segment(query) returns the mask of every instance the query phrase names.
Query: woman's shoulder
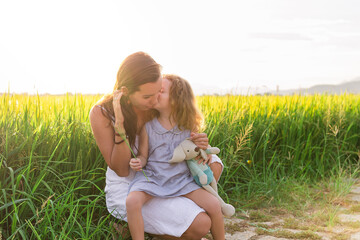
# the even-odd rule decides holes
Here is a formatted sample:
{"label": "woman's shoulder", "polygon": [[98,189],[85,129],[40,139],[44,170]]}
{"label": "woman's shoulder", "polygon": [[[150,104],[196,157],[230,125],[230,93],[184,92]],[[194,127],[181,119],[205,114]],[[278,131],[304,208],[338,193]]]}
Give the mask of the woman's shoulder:
{"label": "woman's shoulder", "polygon": [[91,123],[99,122],[103,122],[104,124],[108,125],[110,120],[105,116],[106,112],[106,110],[103,106],[95,104],[91,109],[89,114],[89,118]]}
{"label": "woman's shoulder", "polygon": [[102,117],[100,116],[106,117],[105,114],[110,115],[106,107],[105,107],[109,101],[109,94],[108,94],[104,96],[94,104],[90,110],[89,115],[90,113],[90,117]]}
{"label": "woman's shoulder", "polygon": [[102,113],[103,109],[101,108],[104,108],[100,105],[95,104],[90,110],[89,115],[90,119],[91,119],[95,117],[99,117],[100,116],[104,114]]}

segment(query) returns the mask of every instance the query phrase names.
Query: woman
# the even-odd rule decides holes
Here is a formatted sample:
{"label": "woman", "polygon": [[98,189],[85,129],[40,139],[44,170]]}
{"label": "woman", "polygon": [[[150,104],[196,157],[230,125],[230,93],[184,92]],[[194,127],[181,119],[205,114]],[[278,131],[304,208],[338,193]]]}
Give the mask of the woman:
{"label": "woman", "polygon": [[[127,57],[120,66],[114,88],[114,92],[101,99],[90,111],[90,120],[93,133],[97,144],[108,166],[106,174],[106,204],[109,211],[114,217],[127,221],[125,203],[129,184],[134,176],[134,172],[129,169],[129,162],[132,156],[131,146],[136,155],[137,135],[144,123],[151,119],[151,108],[156,103],[160,91],[162,87],[161,68],[149,55],[143,52],[137,52]],[[162,236],[167,239],[199,239],[208,233],[211,225],[210,217],[191,200],[183,197],[164,199],[154,198],[145,205],[143,209],[144,224],[146,232]],[[191,133],[192,139],[197,146],[204,149],[208,146],[208,139],[206,134]],[[221,162],[217,157],[213,157],[214,164],[210,164],[214,172],[215,177],[219,177],[222,170]]]}

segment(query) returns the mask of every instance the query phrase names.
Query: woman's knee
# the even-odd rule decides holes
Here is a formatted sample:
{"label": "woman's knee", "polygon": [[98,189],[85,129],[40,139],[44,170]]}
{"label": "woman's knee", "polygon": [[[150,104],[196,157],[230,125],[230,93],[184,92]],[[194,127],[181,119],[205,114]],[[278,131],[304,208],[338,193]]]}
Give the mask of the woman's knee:
{"label": "woman's knee", "polygon": [[192,223],[189,227],[185,232],[182,237],[186,239],[200,239],[204,236],[210,231],[211,225],[211,220],[209,216],[206,213],[202,212],[197,215]]}

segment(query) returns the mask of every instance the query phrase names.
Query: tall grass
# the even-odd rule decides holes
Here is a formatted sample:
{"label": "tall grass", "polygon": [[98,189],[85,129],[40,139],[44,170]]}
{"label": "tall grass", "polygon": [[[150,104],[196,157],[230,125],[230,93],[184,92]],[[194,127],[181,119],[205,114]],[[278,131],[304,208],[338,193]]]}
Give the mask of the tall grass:
{"label": "tall grass", "polygon": [[[346,178],[350,176],[356,177],[359,169],[360,125],[360,117],[359,112],[360,96],[344,94],[339,96],[325,95],[303,96],[243,96],[205,97],[199,98],[199,103],[207,121],[207,127],[211,143],[222,149],[221,155],[226,167],[220,182],[221,186],[225,193],[234,193],[231,200],[236,202],[242,199],[248,199],[264,201],[264,199],[279,199],[277,194],[282,193],[282,189],[290,182],[306,182],[310,184],[337,176],[337,179]],[[255,200],[253,204],[260,204]],[[245,205],[244,201],[239,203]]]}
{"label": "tall grass", "polygon": [[1,187],[0,200],[0,224],[3,236],[10,239],[81,239],[105,239],[110,236],[108,220],[109,216],[104,205],[104,193],[103,195],[105,163],[93,139],[88,122],[88,115],[90,108],[98,98],[98,96],[91,97],[73,96],[54,97],[50,96],[43,97],[37,96],[33,97],[12,95],[4,95],[1,100],[0,111],[0,158],[0,183]]}
{"label": "tall grass", "polygon": [[[110,217],[106,209],[103,189],[106,165],[94,141],[89,124],[88,116],[91,106],[102,96],[29,96],[4,94],[0,98],[0,236],[6,239],[104,239],[111,238]],[[333,179],[334,188],[342,189],[342,184],[338,180],[344,177],[357,176],[359,156],[360,112],[359,114],[360,96],[350,95],[333,96],[325,95],[280,97],[272,96],[233,96],[215,97],[209,96],[199,97],[198,101],[206,120],[207,130],[211,145],[221,148],[220,156],[224,162],[225,168],[219,184],[221,195],[239,208],[260,204],[271,199],[279,200],[284,196],[283,189],[289,189],[295,180],[299,184],[310,184],[327,179]]]}

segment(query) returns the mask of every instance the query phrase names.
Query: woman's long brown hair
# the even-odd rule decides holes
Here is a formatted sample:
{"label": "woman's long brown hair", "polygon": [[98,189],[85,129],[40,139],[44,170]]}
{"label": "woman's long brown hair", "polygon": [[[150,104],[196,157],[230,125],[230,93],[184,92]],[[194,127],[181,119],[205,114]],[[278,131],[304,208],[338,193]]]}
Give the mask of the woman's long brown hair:
{"label": "woman's long brown hair", "polygon": [[190,85],[187,81],[179,76],[172,74],[164,74],[162,79],[168,79],[171,83],[169,95],[169,99],[171,108],[171,116],[176,122],[176,123],[181,130],[190,130],[196,132],[200,131],[204,127],[203,122],[203,117],[201,113],[196,104],[196,100],[194,94]]}
{"label": "woman's long brown hair", "polygon": [[[124,85],[128,90],[128,95],[130,95],[139,90],[139,86],[148,83],[156,82],[161,75],[161,67],[149,54],[142,52],[137,52],[128,56],[120,65],[117,75],[117,80],[114,87],[114,91],[121,89]],[[137,126],[137,116],[133,109],[128,96],[123,95],[121,98],[120,102],[124,119],[124,127],[129,140],[130,145],[134,146],[136,135],[138,131]],[[114,117],[113,100],[113,92],[101,98],[103,99],[98,103],[106,109],[106,111],[102,111],[103,115],[110,120]]]}

